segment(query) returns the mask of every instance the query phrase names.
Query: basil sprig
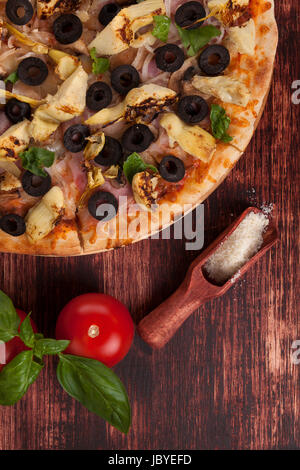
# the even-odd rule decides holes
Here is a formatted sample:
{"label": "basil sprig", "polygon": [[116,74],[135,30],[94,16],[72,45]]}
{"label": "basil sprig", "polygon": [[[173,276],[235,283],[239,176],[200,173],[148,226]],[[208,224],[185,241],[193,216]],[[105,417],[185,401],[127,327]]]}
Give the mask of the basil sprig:
{"label": "basil sprig", "polygon": [[187,50],[188,56],[192,56],[196,55],[198,51],[208,43],[212,38],[220,35],[221,31],[217,28],[212,25],[203,26],[202,28],[187,30],[189,29],[183,29],[177,25],[176,25],[179,35],[184,46]]}
{"label": "basil sprig", "polygon": [[45,177],[47,176],[46,172],[42,169],[45,167],[51,167],[54,161],[55,153],[44,148],[35,147],[31,147],[25,151],[20,153],[19,155],[22,161],[23,168],[28,170],[32,173],[38,176]]}
{"label": "basil sprig", "polygon": [[40,333],[34,333],[30,320],[30,314],[21,322],[12,302],[7,295],[0,290],[0,340],[6,342],[18,336],[30,350],[23,351],[5,366],[0,373],[0,405],[8,406],[13,405],[19,401],[38,377],[44,366],[43,355],[59,355],[57,374],[58,381],[67,393],[85,406],[91,411],[106,420],[113,426],[124,433],[128,432],[131,422],[131,414],[129,400],[123,384],[113,371],[97,360],[80,357],[62,353],[68,346],[71,341],[46,338]]}
{"label": "basil sprig", "polygon": [[227,133],[231,120],[227,114],[224,108],[216,104],[212,104],[211,109],[210,116],[212,131],[214,137],[226,143],[228,143],[234,139]]}
{"label": "basil sprig", "polygon": [[120,431],[124,433],[128,432],[131,422],[131,416],[129,400],[125,389],[122,383],[112,370],[97,360],[66,354],[59,354],[60,359],[57,370],[57,377],[59,382],[66,392],[81,403],[92,412],[103,418]]}

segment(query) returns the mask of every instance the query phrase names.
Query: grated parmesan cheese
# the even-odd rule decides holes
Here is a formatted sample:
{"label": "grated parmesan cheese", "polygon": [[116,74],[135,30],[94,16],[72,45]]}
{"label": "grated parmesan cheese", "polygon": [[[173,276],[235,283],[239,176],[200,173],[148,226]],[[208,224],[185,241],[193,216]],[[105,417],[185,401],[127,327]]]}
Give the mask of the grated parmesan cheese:
{"label": "grated parmesan cheese", "polygon": [[269,219],[262,213],[250,212],[243,220],[234,231],[219,247],[213,255],[209,258],[204,267],[210,278],[214,280],[218,283],[224,283],[235,275],[234,280],[239,276],[239,270],[261,247],[263,243],[263,235],[269,223]]}

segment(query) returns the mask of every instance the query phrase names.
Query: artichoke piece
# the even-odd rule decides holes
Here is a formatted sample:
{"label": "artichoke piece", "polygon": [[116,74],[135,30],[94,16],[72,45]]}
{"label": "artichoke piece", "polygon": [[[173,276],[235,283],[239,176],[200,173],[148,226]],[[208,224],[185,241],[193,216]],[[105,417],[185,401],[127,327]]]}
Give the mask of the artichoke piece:
{"label": "artichoke piece", "polygon": [[211,15],[216,17],[224,26],[229,26],[235,22],[246,10],[249,4],[249,0],[210,0],[208,3],[208,7],[211,12]]}
{"label": "artichoke piece", "polygon": [[4,172],[0,174],[0,191],[8,192],[12,192],[17,190],[18,189],[22,186],[20,181],[16,176],[11,173],[7,171],[4,171]]}
{"label": "artichoke piece", "polygon": [[51,134],[55,131],[61,122],[65,122],[82,113],[85,108],[86,93],[88,76],[81,65],[80,65],[66,81],[62,83],[57,92],[54,96],[49,95],[47,98],[47,103],[42,105],[35,111],[31,127],[32,137],[37,141],[43,142],[48,139]]}
{"label": "artichoke piece", "polygon": [[192,80],[192,85],[198,90],[206,95],[213,96],[219,99],[224,102],[238,105],[239,106],[246,107],[250,99],[251,95],[249,90],[246,85],[238,80],[226,75],[214,77],[194,76]]}
{"label": "artichoke piece", "polygon": [[145,170],[135,174],[132,181],[132,188],[134,197],[136,202],[144,208],[149,211],[156,208],[159,195],[158,186],[159,182],[162,178],[156,173],[154,173],[150,170]]}
{"label": "artichoke piece", "polygon": [[62,190],[57,186],[52,187],[34,207],[29,210],[25,219],[26,225],[26,233],[31,243],[34,243],[44,238],[53,230],[55,226],[64,214],[64,198]]}
{"label": "artichoke piece", "polygon": [[165,14],[165,8],[163,0],[146,0],[140,3],[135,4],[121,10],[103,30],[97,34],[96,38],[87,46],[90,50],[95,47],[98,55],[111,55],[119,53],[130,47],[140,47],[146,42],[154,43],[156,39],[149,31],[137,37],[137,34],[140,29],[153,23],[153,16]]}

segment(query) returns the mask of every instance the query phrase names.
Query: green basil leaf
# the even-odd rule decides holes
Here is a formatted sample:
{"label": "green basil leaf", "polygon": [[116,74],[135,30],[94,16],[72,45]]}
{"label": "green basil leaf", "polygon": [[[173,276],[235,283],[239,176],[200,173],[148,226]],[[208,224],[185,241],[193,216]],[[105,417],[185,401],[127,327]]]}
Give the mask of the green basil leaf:
{"label": "green basil leaf", "polygon": [[34,351],[34,355],[39,358],[42,359],[43,355],[54,355],[59,353],[63,351],[67,348],[71,341],[67,340],[57,340],[48,338],[44,338],[42,339],[38,339],[35,344]]}
{"label": "green basil leaf", "polygon": [[210,116],[212,131],[214,137],[226,143],[232,141],[233,139],[227,132],[231,121],[228,115],[227,116],[224,108],[216,104],[212,104],[211,109]]}
{"label": "green basil leaf", "polygon": [[47,176],[46,172],[42,169],[45,167],[49,167],[54,163],[55,153],[46,149],[37,147],[31,147],[26,151],[19,154],[22,161],[23,168],[28,170],[32,173],[38,176],[45,177]]}
{"label": "green basil leaf", "polygon": [[168,16],[162,15],[154,15],[153,18],[154,23],[154,27],[152,31],[152,35],[159,39],[159,40],[163,42],[167,42],[170,27],[171,21],[171,20]]}
{"label": "green basil leaf", "polygon": [[57,370],[58,381],[67,393],[80,402],[92,412],[105,419],[112,425],[122,432],[127,433],[129,429],[131,421],[131,414],[129,400],[125,389],[122,383],[113,371],[100,362],[95,360],[77,356],[60,354],[60,359]]}
{"label": "green basil leaf", "polygon": [[13,84],[15,84],[18,80],[19,78],[16,70],[15,72],[13,72],[9,75],[8,76],[4,81],[5,83],[10,82]]}
{"label": "green basil leaf", "polygon": [[90,51],[90,56],[93,62],[92,65],[92,72],[97,75],[105,73],[109,68],[110,63],[108,58],[102,58],[97,57],[96,48],[92,48]]}
{"label": "green basil leaf", "polygon": [[22,398],[31,384],[35,381],[43,367],[43,366],[33,361],[33,350],[23,351],[4,367],[0,373],[0,405],[10,406],[14,404]]}
{"label": "green basil leaf", "polygon": [[0,340],[6,342],[10,340],[18,334],[18,328],[20,323],[20,319],[17,313],[11,300],[4,292],[0,290]]}
{"label": "green basil leaf", "polygon": [[151,165],[146,164],[142,159],[138,153],[134,152],[133,153],[129,155],[124,163],[123,168],[124,173],[127,179],[130,183],[130,185],[135,174],[143,171],[147,169],[150,169],[156,172],[158,171],[157,168]]}
{"label": "green basil leaf", "polygon": [[212,38],[220,35],[221,31],[217,28],[211,25],[204,26],[200,28],[191,30],[183,29],[176,25],[179,34],[181,39],[184,46],[187,50],[187,54],[190,56],[196,55],[198,51],[206,45]]}
{"label": "green basil leaf", "polygon": [[22,322],[20,326],[20,334],[19,336],[26,346],[31,348],[34,346],[35,340],[35,335],[31,325],[30,317],[30,313]]}

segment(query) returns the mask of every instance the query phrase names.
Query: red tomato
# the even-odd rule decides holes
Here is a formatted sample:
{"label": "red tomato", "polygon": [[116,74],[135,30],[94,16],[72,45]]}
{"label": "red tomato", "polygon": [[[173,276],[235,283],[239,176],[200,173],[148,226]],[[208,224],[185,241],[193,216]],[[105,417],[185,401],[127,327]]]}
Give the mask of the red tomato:
{"label": "red tomato", "polygon": [[109,295],[94,293],[79,296],[70,301],[63,309],[58,318],[56,326],[56,339],[69,339],[71,342],[65,352],[76,355],[91,358],[98,360],[108,366],[112,367],[123,359],[130,349],[133,340],[134,332],[134,325],[129,312],[124,305],[114,298]]}
{"label": "red tomato", "polygon": [[[16,337],[6,343],[0,343],[0,372],[6,364],[7,364],[16,356],[21,352],[25,350],[29,350],[31,348],[27,348],[20,338]],[[26,317],[26,313],[18,309],[16,311],[21,320],[21,324]],[[37,332],[37,328],[32,319],[31,320],[31,324],[33,329],[36,334]]]}

